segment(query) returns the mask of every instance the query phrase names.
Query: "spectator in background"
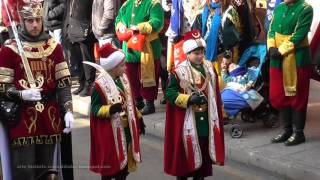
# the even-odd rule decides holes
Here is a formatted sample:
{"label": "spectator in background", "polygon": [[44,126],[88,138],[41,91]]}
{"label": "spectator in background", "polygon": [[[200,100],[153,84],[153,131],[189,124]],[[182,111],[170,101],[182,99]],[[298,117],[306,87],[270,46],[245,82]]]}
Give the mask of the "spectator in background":
{"label": "spectator in background", "polygon": [[119,0],[93,0],[92,11],[92,29],[95,36],[98,40],[100,46],[107,43],[111,43],[116,46],[119,47],[121,46],[115,36],[115,29],[114,27],[115,19],[119,10],[121,5]]}
{"label": "spectator in background", "polygon": [[61,44],[62,42],[62,28],[63,20],[65,9],[65,0],[45,0],[44,3],[44,24],[45,30],[49,31],[49,33],[57,42]]}
{"label": "spectator in background", "polygon": [[80,59],[78,63],[79,64],[78,68],[79,72],[78,74],[79,78],[79,83],[80,85],[78,89],[72,92],[73,94],[81,96],[89,96],[93,83],[95,79],[95,70],[92,66],[83,65],[83,61],[95,62],[94,53],[94,44],[96,40],[93,33],[91,28],[92,12],[92,6],[93,0],[70,0],[68,6],[66,14],[66,18],[68,19],[65,23],[65,30],[69,41],[76,46],[79,45],[81,52],[82,57]]}

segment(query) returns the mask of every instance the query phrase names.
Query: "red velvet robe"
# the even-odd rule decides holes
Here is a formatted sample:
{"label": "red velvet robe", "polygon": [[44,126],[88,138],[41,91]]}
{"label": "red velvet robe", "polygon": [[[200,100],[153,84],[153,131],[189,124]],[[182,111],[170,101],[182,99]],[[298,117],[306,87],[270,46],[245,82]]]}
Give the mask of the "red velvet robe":
{"label": "red velvet robe", "polygon": [[[127,163],[129,158],[128,159],[129,150],[127,146],[126,146],[128,142],[124,143],[117,143],[116,141],[120,142],[122,141],[119,136],[115,137],[114,130],[112,126],[111,118],[101,118],[95,117],[91,112],[90,119],[90,133],[91,137],[90,162],[90,170],[103,176],[113,176],[121,173],[124,168],[127,164],[123,164],[123,162]],[[129,143],[133,144],[136,149],[132,148],[133,157],[136,162],[140,162],[141,160],[139,138],[139,122],[137,121],[129,121],[129,115],[127,116],[129,123],[131,122],[131,131],[130,129],[131,142]],[[108,105],[108,100],[106,94],[105,94],[109,89],[101,86],[101,83],[98,83],[99,78],[96,79],[95,86],[97,91],[101,99],[102,105]],[[125,89],[127,86],[127,92],[129,92],[128,85],[129,84],[126,78],[123,78],[122,82],[123,82]],[[122,98],[125,100],[128,106],[128,97],[133,96],[121,93]],[[136,108],[134,107],[134,115],[136,120],[138,119]]]}
{"label": "red velvet robe", "polygon": [[[187,176],[195,170],[187,168],[188,163],[185,152],[185,149],[182,136],[185,115],[186,109],[177,106],[173,106],[167,103],[166,108],[166,118],[165,133],[164,156],[164,169],[165,173],[175,176]],[[222,148],[216,148],[216,158],[219,164],[219,165],[223,165],[225,156],[224,147],[223,124],[222,118],[223,120],[221,105],[221,101],[220,92],[219,88],[218,83],[216,83],[216,87],[215,91],[217,95],[216,101],[219,120],[219,128],[221,132],[222,136],[214,140],[222,146]],[[217,75],[215,77],[215,81],[218,82]]]}
{"label": "red velvet robe", "polygon": [[[22,102],[19,114],[20,122],[14,127],[9,130],[9,137],[13,145],[22,146],[33,144],[53,144],[60,141],[62,130],[64,123],[61,117],[60,110],[55,94],[58,87],[59,86],[58,81],[63,78],[70,77],[70,73],[68,69],[68,66],[64,59],[63,51],[61,45],[57,44],[53,39],[50,39],[41,45],[29,44],[24,45],[25,52],[32,72],[37,85],[42,83],[41,90],[42,97],[52,97],[47,100],[43,98],[41,101],[45,107],[41,113],[35,109],[35,103],[29,102]],[[20,55],[18,53],[16,46],[13,41],[12,45],[2,47],[0,54],[1,59],[0,63],[0,67],[10,69],[14,71],[13,82],[6,82],[11,83],[19,90],[27,89],[28,87],[27,79]],[[41,47],[44,51],[42,52]]]}

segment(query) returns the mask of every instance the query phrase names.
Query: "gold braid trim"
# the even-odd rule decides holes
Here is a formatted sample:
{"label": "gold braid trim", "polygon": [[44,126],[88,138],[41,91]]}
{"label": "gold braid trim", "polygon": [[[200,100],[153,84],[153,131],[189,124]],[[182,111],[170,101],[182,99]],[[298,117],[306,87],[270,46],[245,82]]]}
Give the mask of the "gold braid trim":
{"label": "gold braid trim", "polygon": [[65,70],[61,70],[55,73],[55,78],[56,80],[60,79],[64,77],[70,76],[70,72],[69,69],[63,69]]}
{"label": "gold braid trim", "polygon": [[57,64],[56,63],[55,72],[57,72],[61,70],[68,69],[68,65],[67,62],[62,62]]}
{"label": "gold braid trim", "polygon": [[137,163],[134,159],[133,154],[132,143],[130,143],[128,147],[128,172],[132,172],[136,171],[138,167],[137,164]]}
{"label": "gold braid trim", "polygon": [[12,83],[14,79],[14,77],[4,75],[0,75],[0,83]]}
{"label": "gold braid trim", "polygon": [[35,144],[53,144],[60,143],[61,141],[61,134],[55,134],[51,135],[42,135],[30,137],[20,137],[13,140],[12,139],[11,146],[14,147],[29,146]]}
{"label": "gold braid trim", "polygon": [[14,76],[14,70],[10,68],[2,67],[0,67],[0,75]]}
{"label": "gold braid trim", "polygon": [[10,68],[2,67],[0,67],[0,83],[12,83],[14,79],[14,70]]}
{"label": "gold braid trim", "polygon": [[[27,49],[37,48],[38,50],[37,52],[33,52],[26,50],[25,50],[25,54],[27,58],[32,58],[37,59],[50,56],[55,49],[57,45],[57,42],[52,38],[50,38],[47,42],[48,46],[44,51],[38,49],[43,49],[43,45],[44,47],[46,43],[45,41],[34,43],[27,42],[23,42],[23,45],[24,49]],[[13,44],[9,45],[6,46],[8,47],[16,53],[19,54],[19,52],[17,46]]]}
{"label": "gold braid trim", "polygon": [[105,105],[101,106],[101,107],[98,112],[97,117],[102,118],[109,118],[110,116],[110,109],[111,105]]}
{"label": "gold braid trim", "polygon": [[178,107],[187,108],[188,102],[190,95],[186,94],[182,94],[180,93],[177,98],[176,97],[175,103]]}

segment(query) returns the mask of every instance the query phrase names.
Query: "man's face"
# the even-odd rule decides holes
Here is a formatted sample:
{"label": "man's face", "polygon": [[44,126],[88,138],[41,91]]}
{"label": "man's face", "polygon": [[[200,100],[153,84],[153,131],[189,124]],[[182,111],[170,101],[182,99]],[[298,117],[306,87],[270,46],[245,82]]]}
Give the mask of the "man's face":
{"label": "man's face", "polygon": [[188,58],[190,62],[194,64],[199,65],[203,63],[204,53],[204,48],[199,48],[201,49],[197,49],[193,51],[188,54],[187,55]]}
{"label": "man's face", "polygon": [[42,24],[43,26],[42,18],[27,18],[29,19],[25,19],[25,24],[26,30],[31,36],[35,37],[39,36],[42,31]]}

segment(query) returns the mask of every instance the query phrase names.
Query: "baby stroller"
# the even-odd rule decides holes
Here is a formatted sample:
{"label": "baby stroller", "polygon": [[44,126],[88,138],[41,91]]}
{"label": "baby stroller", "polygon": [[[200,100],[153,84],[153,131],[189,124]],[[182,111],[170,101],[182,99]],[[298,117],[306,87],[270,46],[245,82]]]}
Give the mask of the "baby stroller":
{"label": "baby stroller", "polygon": [[224,107],[225,112],[228,117],[231,126],[229,130],[231,137],[236,138],[240,138],[243,134],[243,130],[240,125],[234,121],[235,117],[240,113],[241,121],[253,123],[260,119],[261,119],[265,127],[271,128],[279,126],[278,116],[276,115],[278,114],[276,110],[272,108],[268,100],[268,81],[266,77],[268,77],[268,71],[262,71],[267,69],[266,56],[267,51],[265,44],[254,44],[245,50],[239,61],[239,67],[247,67],[249,60],[255,59],[259,60],[257,67],[253,69],[249,68],[250,73],[254,75],[254,80],[255,80],[253,88],[244,93],[240,93],[226,88],[221,92],[221,96]]}

